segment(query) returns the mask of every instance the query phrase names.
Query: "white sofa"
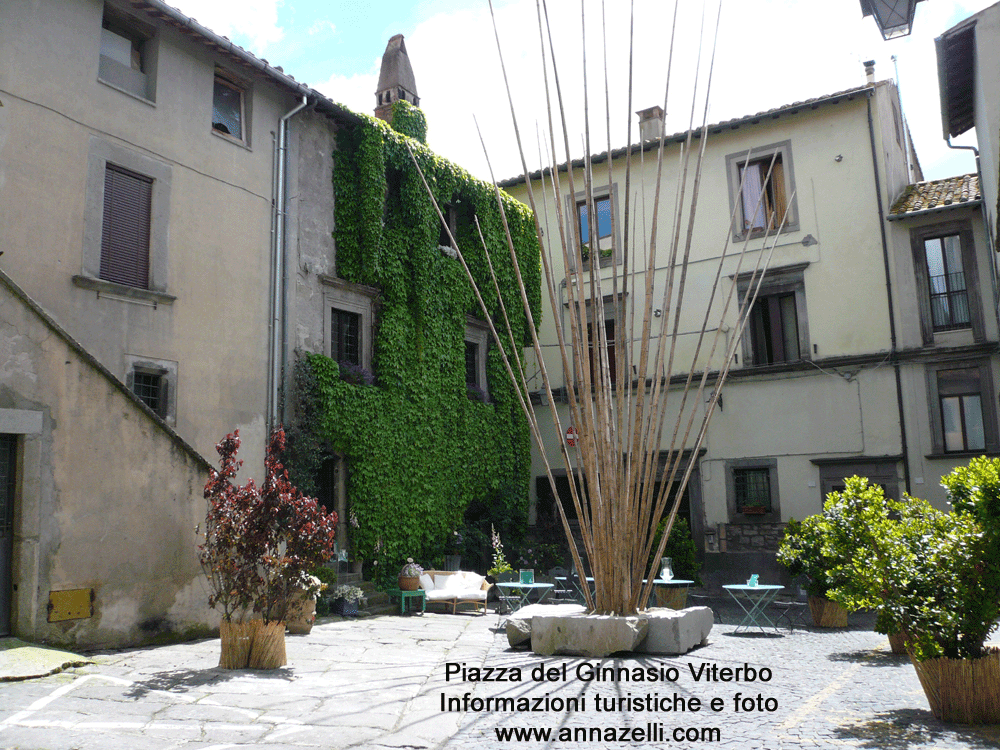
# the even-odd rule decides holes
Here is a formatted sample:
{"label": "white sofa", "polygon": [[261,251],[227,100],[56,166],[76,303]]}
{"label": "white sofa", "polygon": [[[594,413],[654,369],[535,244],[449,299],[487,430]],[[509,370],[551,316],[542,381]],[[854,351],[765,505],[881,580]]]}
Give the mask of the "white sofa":
{"label": "white sofa", "polygon": [[473,572],[427,570],[420,577],[420,588],[424,590],[427,604],[439,603],[451,608],[451,613],[457,613],[459,605],[471,604],[476,611],[486,612],[487,596],[490,585],[484,577]]}

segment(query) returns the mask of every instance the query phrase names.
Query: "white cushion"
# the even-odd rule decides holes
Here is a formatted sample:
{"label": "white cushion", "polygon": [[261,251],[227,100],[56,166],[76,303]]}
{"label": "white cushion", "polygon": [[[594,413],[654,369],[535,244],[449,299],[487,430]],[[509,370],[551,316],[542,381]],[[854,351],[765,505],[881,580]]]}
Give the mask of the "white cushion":
{"label": "white cushion", "polygon": [[435,589],[445,589],[447,585],[447,582],[451,579],[452,575],[436,574],[433,576]]}
{"label": "white cushion", "polygon": [[434,601],[445,600],[449,601],[455,599],[455,592],[451,592],[438,589],[425,592],[425,599],[428,601]]}
{"label": "white cushion", "polygon": [[448,576],[444,587],[446,591],[459,592],[466,590],[468,586],[463,573],[459,572]]}
{"label": "white cushion", "polygon": [[426,573],[422,573],[419,578],[421,588],[426,592],[434,590],[435,586],[432,577]]}
{"label": "white cushion", "polygon": [[466,601],[474,600],[481,601],[485,601],[487,598],[487,591],[483,590],[466,590],[460,593],[459,598]]}
{"label": "white cushion", "polygon": [[482,585],[486,578],[473,572],[467,572],[465,575],[466,588],[471,589],[478,590],[482,589]]}

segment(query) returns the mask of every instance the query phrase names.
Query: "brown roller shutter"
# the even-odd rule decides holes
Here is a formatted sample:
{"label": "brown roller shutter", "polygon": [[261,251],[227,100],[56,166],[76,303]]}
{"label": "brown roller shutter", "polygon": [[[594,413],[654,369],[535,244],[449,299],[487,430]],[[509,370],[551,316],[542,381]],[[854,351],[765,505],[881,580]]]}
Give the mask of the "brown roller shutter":
{"label": "brown roller shutter", "polygon": [[149,288],[149,248],[152,193],[152,179],[126,170],[109,163],[106,167],[100,277],[108,281],[141,288]]}

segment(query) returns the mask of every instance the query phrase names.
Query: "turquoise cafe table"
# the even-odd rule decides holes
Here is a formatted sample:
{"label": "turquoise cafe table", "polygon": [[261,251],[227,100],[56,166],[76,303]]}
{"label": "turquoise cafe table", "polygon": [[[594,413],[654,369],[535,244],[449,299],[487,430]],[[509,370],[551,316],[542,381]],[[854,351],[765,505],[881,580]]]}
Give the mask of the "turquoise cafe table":
{"label": "turquoise cafe table", "polygon": [[777,626],[766,616],[766,607],[784,587],[780,585],[770,585],[760,584],[753,586],[745,584],[725,585],[723,587],[734,599],[745,613],[745,617],[737,627],[735,633],[746,632],[755,626],[764,633],[763,622],[777,631]]}

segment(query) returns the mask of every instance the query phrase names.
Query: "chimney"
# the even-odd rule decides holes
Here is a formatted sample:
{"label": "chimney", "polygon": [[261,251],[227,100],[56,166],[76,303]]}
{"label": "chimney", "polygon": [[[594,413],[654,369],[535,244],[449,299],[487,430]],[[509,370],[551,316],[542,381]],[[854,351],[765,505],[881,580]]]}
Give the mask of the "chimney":
{"label": "chimney", "polygon": [[375,116],[391,123],[392,103],[403,98],[415,106],[419,106],[419,98],[416,91],[415,79],[405,46],[403,35],[397,34],[390,39],[383,55],[376,98]]}
{"label": "chimney", "polygon": [[657,105],[640,111],[636,113],[639,117],[639,129],[640,141],[654,140],[659,138],[663,129],[664,113],[663,108]]}
{"label": "chimney", "polygon": [[875,84],[875,76],[874,72],[875,66],[875,60],[870,60],[864,62],[867,84]]}

